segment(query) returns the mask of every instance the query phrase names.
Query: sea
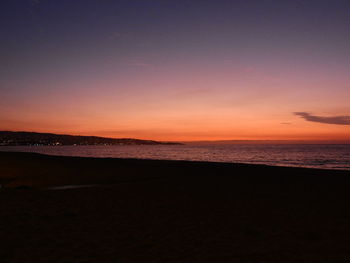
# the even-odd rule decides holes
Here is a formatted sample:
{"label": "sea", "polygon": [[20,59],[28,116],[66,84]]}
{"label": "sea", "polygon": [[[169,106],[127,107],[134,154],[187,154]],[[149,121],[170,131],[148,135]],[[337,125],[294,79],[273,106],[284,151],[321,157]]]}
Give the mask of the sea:
{"label": "sea", "polygon": [[101,145],[93,146],[0,146],[0,151],[31,152],[53,155],[110,158],[130,158],[145,159],[168,160],[204,161],[213,162],[241,163],[252,164],[260,164],[276,166],[301,167],[328,169],[350,170],[350,144],[231,144],[229,145],[121,145],[105,146]]}

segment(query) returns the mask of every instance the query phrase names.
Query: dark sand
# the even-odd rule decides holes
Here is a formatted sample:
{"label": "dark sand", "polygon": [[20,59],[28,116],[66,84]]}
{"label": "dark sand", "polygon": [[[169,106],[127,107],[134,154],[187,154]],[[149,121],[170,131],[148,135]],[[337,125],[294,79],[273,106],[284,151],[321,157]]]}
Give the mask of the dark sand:
{"label": "dark sand", "polygon": [[[49,156],[27,153],[0,153],[0,183],[6,187],[0,190],[0,262],[205,262],[350,262],[350,172],[215,163],[62,157]],[[62,190],[46,190],[47,187],[67,185],[99,185],[100,186]]]}

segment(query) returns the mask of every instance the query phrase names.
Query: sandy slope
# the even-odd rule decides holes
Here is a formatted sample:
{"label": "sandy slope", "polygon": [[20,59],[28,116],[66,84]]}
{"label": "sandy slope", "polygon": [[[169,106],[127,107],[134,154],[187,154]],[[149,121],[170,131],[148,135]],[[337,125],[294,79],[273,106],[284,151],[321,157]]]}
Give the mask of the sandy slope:
{"label": "sandy slope", "polygon": [[[227,164],[157,161],[55,157],[22,153],[0,153],[0,179],[7,187],[0,192],[0,234],[2,242],[0,249],[1,262],[350,262],[350,207],[350,172],[342,172]],[[44,190],[48,186],[68,184],[103,184],[95,187],[61,190]],[[8,188],[23,185],[33,186],[29,188]]]}

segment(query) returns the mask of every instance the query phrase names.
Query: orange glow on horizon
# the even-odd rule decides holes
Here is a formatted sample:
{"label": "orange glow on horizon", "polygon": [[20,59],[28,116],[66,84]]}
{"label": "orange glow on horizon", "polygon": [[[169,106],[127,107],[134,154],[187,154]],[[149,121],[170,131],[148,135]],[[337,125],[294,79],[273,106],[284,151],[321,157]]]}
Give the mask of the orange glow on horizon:
{"label": "orange glow on horizon", "polygon": [[[318,84],[317,89],[311,89],[306,78],[298,89],[294,88],[295,80],[263,78],[260,73],[235,69],[238,75],[232,75],[232,71],[213,69],[203,70],[198,73],[198,69],[191,68],[192,74],[184,73],[180,75],[170,71],[168,75],[159,73],[160,69],[135,79],[129,76],[119,79],[112,77],[92,80],[83,78],[76,82],[66,82],[65,87],[70,91],[48,94],[44,99],[32,97],[17,96],[15,102],[10,104],[3,104],[0,114],[0,130],[33,131],[109,137],[118,138],[123,137],[158,140],[177,141],[210,140],[350,140],[350,125],[339,125],[311,122],[293,114],[293,112],[309,109],[324,116],[341,116],[349,113],[348,100],[350,93],[346,88],[337,94],[327,91],[328,83]],[[239,74],[248,74],[247,79]],[[318,92],[324,86],[324,93]],[[125,88],[116,90],[116,86]],[[8,96],[8,101],[15,99]],[[78,92],[84,88],[84,93]],[[56,83],[59,87],[64,84]],[[215,75],[209,73],[220,72]],[[326,104],[328,111],[324,111]],[[282,84],[284,89],[279,89]],[[305,88],[308,84],[310,89]]]}

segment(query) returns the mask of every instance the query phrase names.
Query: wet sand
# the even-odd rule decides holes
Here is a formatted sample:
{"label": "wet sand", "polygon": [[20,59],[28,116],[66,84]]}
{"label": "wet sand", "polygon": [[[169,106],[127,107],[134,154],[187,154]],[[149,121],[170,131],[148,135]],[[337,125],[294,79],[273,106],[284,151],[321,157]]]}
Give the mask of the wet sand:
{"label": "wet sand", "polygon": [[[87,158],[48,156],[29,153],[0,153],[0,183],[4,186],[0,191],[0,236],[1,240],[0,253],[1,262],[350,262],[350,171],[335,171],[218,163]],[[85,184],[90,187],[51,190],[46,188]]]}

